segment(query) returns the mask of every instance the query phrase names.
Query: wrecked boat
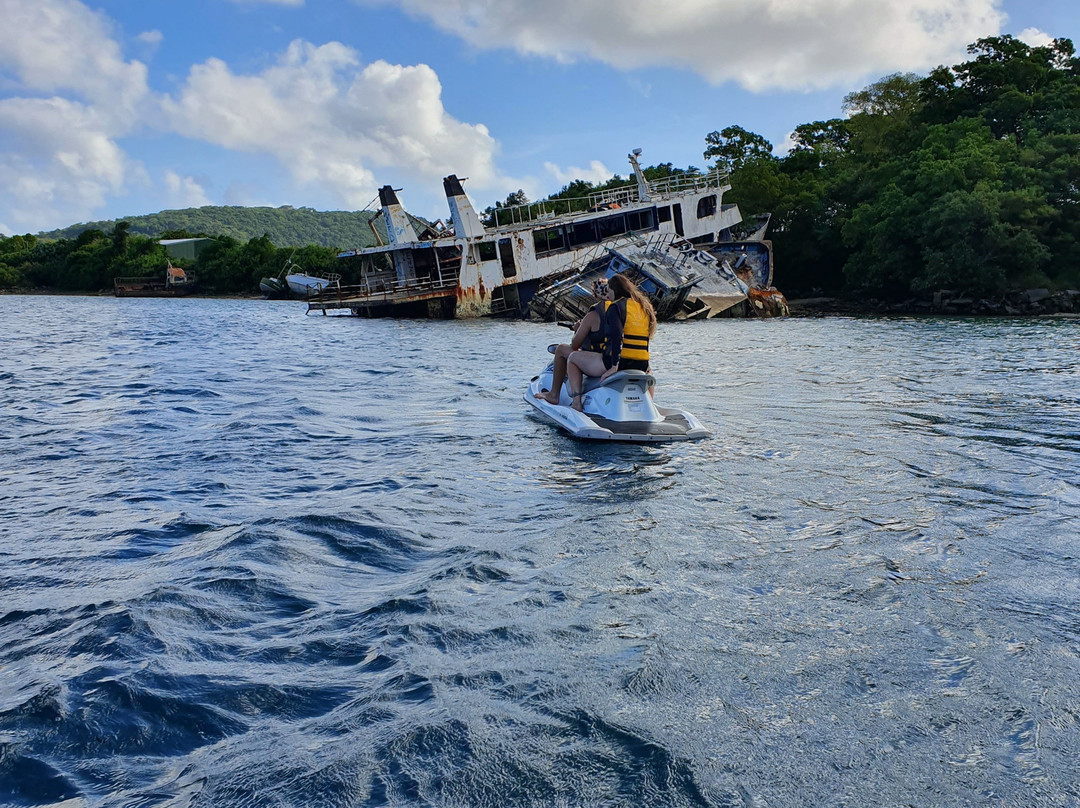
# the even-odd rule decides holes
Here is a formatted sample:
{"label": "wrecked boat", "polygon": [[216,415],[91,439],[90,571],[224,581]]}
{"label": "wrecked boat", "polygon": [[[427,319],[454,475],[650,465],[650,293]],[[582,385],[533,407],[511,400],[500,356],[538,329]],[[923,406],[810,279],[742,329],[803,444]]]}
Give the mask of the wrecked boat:
{"label": "wrecked boat", "polygon": [[[342,274],[361,278],[359,285],[338,285],[308,299],[308,311],[347,310],[359,317],[385,316],[459,318],[499,315],[537,316],[530,304],[540,291],[551,292],[554,284],[611,263],[612,249],[627,257],[643,238],[664,237],[689,245],[697,256],[699,246],[732,244],[731,232],[743,220],[736,204],[723,204],[723,194],[731,189],[724,171],[679,174],[649,182],[638,163],[640,148],[628,156],[635,179],[627,185],[596,192],[581,200],[549,200],[496,210],[493,223],[486,227],[471,204],[458,177],[452,174],[443,180],[451,221],[418,231],[390,185],[380,189],[379,198],[389,243],[341,252]],[[695,275],[691,284],[701,294],[684,298],[702,301],[707,277]],[[741,301],[747,297],[724,287],[722,294]],[[771,251],[765,241],[768,273],[771,281]]]}
{"label": "wrecked boat", "polygon": [[659,233],[646,236],[636,236],[605,248],[605,253],[575,273],[541,287],[530,302],[530,315],[536,319],[552,321],[579,321],[597,301],[591,290],[595,281],[606,279],[617,273],[625,274],[651,300],[658,320],[704,319],[730,313],[739,306],[738,315],[781,316],[788,314],[788,306],[782,294],[771,286],[772,274],[771,245],[764,241],[744,241],[698,246],[675,234]]}

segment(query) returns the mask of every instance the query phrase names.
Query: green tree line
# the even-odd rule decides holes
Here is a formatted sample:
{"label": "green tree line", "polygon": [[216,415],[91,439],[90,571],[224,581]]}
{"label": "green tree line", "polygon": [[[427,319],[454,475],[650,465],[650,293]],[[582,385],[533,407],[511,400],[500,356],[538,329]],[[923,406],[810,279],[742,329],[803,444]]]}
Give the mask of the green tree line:
{"label": "green tree line", "polygon": [[[164,280],[167,262],[195,273],[201,288],[216,293],[246,293],[256,291],[261,278],[280,274],[288,262],[314,274],[330,271],[341,272],[334,248],[313,245],[279,248],[265,235],[243,242],[228,236],[215,237],[195,260],[171,258],[157,239],[131,234],[128,222],[118,222],[108,234],[98,229],[85,230],[73,239],[45,240],[31,235],[0,238],[0,287],[46,288],[59,291],[96,291],[112,289],[114,277],[152,277]],[[190,237],[189,233],[175,231],[162,235],[167,238]]]}
{"label": "green tree line", "polygon": [[1036,48],[1010,36],[980,39],[968,47],[969,60],[953,67],[940,67],[923,77],[906,73],[888,76],[843,100],[847,117],[804,124],[794,129],[792,148],[785,157],[773,157],[771,144],[755,134],[734,126],[706,136],[706,159],[713,158],[730,169],[733,189],[728,198],[746,211],[771,211],[778,285],[789,295],[816,290],[874,295],[894,301],[946,288],[989,297],[1016,288],[1080,289],[1080,62],[1067,38]]}

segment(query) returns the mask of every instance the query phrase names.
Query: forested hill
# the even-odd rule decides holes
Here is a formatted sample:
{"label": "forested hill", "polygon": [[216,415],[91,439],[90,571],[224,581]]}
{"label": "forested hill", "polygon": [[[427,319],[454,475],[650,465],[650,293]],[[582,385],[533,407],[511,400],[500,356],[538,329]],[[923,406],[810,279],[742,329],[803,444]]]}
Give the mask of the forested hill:
{"label": "forested hill", "polygon": [[[381,235],[386,236],[378,211],[317,211],[311,208],[286,206],[278,207],[205,206],[197,208],[164,211],[148,215],[123,217],[130,225],[128,233],[158,239],[164,234],[181,232],[231,237],[242,242],[266,235],[275,246],[312,245],[348,249],[376,244],[375,238],[368,223],[373,217]],[[112,231],[117,221],[99,221],[69,226],[58,230],[38,234],[39,238],[47,240],[74,239],[87,230]]]}

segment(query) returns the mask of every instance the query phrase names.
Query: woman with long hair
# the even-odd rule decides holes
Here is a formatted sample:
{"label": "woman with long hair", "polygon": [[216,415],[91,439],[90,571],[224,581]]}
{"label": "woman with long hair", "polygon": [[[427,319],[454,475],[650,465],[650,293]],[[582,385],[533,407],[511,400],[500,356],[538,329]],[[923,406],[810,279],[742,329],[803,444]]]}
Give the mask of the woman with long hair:
{"label": "woman with long hair", "polygon": [[569,344],[559,344],[554,353],[551,389],[534,394],[534,398],[543,400],[550,404],[559,405],[563,383],[567,376],[567,364],[570,354],[578,350],[602,353],[604,345],[604,317],[608,302],[606,298],[608,287],[606,281],[596,280],[593,285],[593,293],[598,302],[591,308],[581,320],[574,324],[574,336]]}
{"label": "woman with long hair", "polygon": [[599,376],[602,380],[621,370],[636,370],[647,371],[649,367],[649,340],[656,332],[656,314],[647,297],[625,275],[617,274],[609,278],[606,298],[608,302],[604,319],[604,349],[602,353],[579,350],[570,354],[567,361],[567,371],[573,409],[581,411],[583,375]]}

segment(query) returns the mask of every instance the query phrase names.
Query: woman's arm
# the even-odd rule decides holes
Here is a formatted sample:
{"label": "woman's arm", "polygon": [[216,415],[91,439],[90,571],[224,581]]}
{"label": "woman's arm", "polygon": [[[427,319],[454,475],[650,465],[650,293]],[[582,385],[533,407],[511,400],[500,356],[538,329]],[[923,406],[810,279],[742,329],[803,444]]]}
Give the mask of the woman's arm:
{"label": "woman's arm", "polygon": [[608,307],[605,322],[606,333],[605,356],[606,362],[610,362],[610,366],[601,378],[605,378],[617,372],[621,354],[625,313],[625,302],[620,300]]}
{"label": "woman's arm", "polygon": [[572,340],[570,344],[572,350],[579,350],[589,335],[599,324],[599,317],[595,309],[591,309],[579,323]]}

